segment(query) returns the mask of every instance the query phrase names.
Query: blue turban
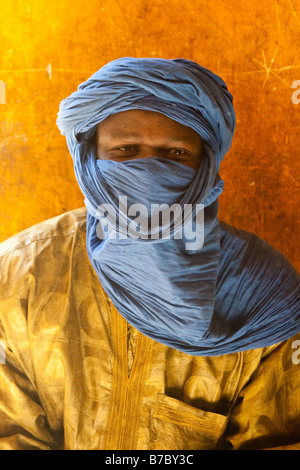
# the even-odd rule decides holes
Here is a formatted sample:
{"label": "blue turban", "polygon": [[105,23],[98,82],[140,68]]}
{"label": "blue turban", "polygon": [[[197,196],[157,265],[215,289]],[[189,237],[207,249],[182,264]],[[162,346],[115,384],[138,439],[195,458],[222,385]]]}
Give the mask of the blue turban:
{"label": "blue turban", "polygon": [[[183,59],[175,60],[123,58],[109,63],[96,72],[72,94],[61,102],[57,123],[62,134],[66,136],[69,149],[73,158],[75,173],[87,207],[87,253],[103,287],[120,313],[142,333],[169,346],[193,355],[218,355],[273,344],[291,336],[300,330],[299,293],[299,275],[282,255],[250,233],[233,228],[218,221],[218,197],[224,187],[218,173],[221,161],[230,147],[235,127],[235,117],[231,95],[222,79],[194,62]],[[205,153],[197,171],[176,162],[154,157],[132,161],[118,162],[97,159],[94,137],[98,124],[111,115],[133,109],[158,112],[196,131],[204,141]],[[182,208],[189,204],[193,207],[189,220],[191,227],[200,227],[195,208],[204,207],[204,244],[191,250],[187,249],[187,234],[176,238],[176,220],[170,221],[170,238],[130,237],[124,238],[120,229],[121,221],[128,225],[134,222],[125,209],[117,205],[121,195],[125,195],[132,204],[141,203],[146,207],[154,203],[175,204]],[[99,208],[106,204],[117,209],[119,220],[119,229],[109,230],[104,236],[103,215]]]}

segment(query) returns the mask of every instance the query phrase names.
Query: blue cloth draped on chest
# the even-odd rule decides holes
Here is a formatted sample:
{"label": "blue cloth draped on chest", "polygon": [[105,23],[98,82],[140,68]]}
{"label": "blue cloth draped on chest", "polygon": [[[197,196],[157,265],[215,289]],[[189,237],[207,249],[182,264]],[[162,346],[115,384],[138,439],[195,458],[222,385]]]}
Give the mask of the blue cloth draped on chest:
{"label": "blue cloth draped on chest", "polygon": [[[218,355],[273,344],[291,336],[300,330],[299,276],[283,256],[254,235],[218,222],[218,198],[224,187],[219,175],[220,164],[230,147],[235,127],[235,117],[231,95],[222,79],[194,62],[182,59],[175,60],[122,58],[109,63],[100,69],[67,98],[61,102],[57,123],[62,134],[66,136],[78,183],[84,195],[87,208],[87,253],[104,289],[120,313],[142,333],[166,345],[194,355]],[[97,125],[111,115],[133,109],[158,112],[196,131],[203,140],[205,148],[204,156],[197,171],[179,163],[156,157],[122,162],[97,159],[94,137]],[[176,217],[158,225],[158,232],[168,228],[170,237],[150,237],[148,224],[143,226],[143,236],[124,236],[124,227],[132,226],[133,220],[127,209],[135,203],[150,209],[154,204],[178,205],[179,211],[188,205],[194,208],[189,214],[190,230],[177,237]],[[113,227],[112,220],[98,209],[106,204],[118,213],[118,224]],[[189,242],[202,223],[204,243],[187,248]],[[128,207],[120,207],[120,195],[125,196]],[[196,208],[203,207],[203,218],[199,217]]]}

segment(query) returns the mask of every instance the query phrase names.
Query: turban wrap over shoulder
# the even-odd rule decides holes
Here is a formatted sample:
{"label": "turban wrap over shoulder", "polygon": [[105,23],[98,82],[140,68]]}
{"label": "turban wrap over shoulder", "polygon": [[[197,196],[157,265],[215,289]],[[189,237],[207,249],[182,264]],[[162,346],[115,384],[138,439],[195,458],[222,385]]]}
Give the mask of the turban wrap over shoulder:
{"label": "turban wrap over shoulder", "polygon": [[[267,346],[288,338],[300,331],[300,291],[298,274],[283,255],[251,233],[237,229],[218,221],[218,198],[224,187],[218,173],[221,162],[230,147],[235,127],[235,116],[231,96],[224,81],[218,76],[194,62],[184,59],[126,58],[111,61],[101,68],[60,104],[57,125],[67,141],[79,185],[84,195],[87,208],[87,252],[102,285],[120,313],[141,332],[158,341],[193,355],[219,355],[252,348]],[[180,164],[151,157],[122,163],[97,159],[94,137],[98,124],[111,115],[133,109],[158,112],[196,131],[204,141],[205,155],[197,171]],[[116,207],[117,196],[125,193],[129,200],[150,204],[154,202],[149,195],[154,193],[160,196],[160,202],[204,204],[204,246],[187,252],[184,239],[118,239],[110,237],[101,240],[97,234],[100,217],[97,211],[100,204],[109,203]],[[120,218],[128,221],[128,214],[121,212]]]}

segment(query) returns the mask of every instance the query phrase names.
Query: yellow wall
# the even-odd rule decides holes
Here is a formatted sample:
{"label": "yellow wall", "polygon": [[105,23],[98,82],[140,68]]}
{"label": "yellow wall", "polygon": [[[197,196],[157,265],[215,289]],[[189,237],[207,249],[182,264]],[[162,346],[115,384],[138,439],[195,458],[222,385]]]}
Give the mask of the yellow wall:
{"label": "yellow wall", "polygon": [[300,0],[50,0],[0,0],[1,13],[0,18],[0,80],[6,84],[6,105],[0,100],[0,217],[0,240],[44,219],[82,205],[83,199],[74,176],[71,158],[55,124],[59,103],[95,71],[107,62],[122,56],[175,58],[182,57],[194,60],[222,76],[233,94],[237,118],[237,129],[233,145],[221,168],[221,175],[225,180],[225,192],[220,198],[220,217],[227,222],[255,232],[285,254],[300,271],[299,247],[300,123],[300,104],[292,103],[293,82],[300,79]]}

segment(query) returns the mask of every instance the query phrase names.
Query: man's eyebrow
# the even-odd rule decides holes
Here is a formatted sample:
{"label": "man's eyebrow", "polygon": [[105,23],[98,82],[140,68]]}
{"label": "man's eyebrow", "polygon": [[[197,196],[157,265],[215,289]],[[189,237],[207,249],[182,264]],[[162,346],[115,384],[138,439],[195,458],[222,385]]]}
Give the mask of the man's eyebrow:
{"label": "man's eyebrow", "polygon": [[125,133],[118,132],[114,133],[109,133],[109,138],[115,140],[119,139],[124,140],[140,140],[141,138],[142,137],[137,134],[131,133]]}
{"label": "man's eyebrow", "polygon": [[[144,140],[143,136],[138,135],[140,134],[128,133],[123,133],[117,132],[119,133],[110,133],[109,135],[109,139],[113,141],[129,141],[139,143],[139,142]],[[169,138],[167,137],[162,139],[163,146],[164,145],[170,145],[187,144],[192,142],[189,138],[179,137]],[[159,143],[154,146],[160,147]]]}

